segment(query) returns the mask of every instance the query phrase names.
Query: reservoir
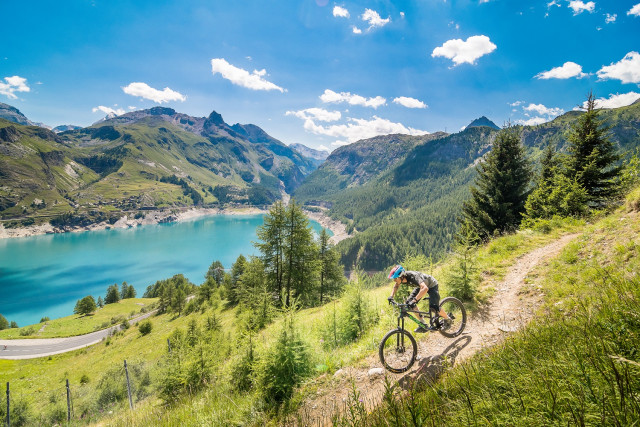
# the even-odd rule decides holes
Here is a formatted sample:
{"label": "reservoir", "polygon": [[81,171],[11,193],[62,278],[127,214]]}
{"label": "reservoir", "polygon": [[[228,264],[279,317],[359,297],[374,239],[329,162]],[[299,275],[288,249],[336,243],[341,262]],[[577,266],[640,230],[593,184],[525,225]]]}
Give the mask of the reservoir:
{"label": "reservoir", "polygon": [[[39,322],[42,317],[56,318],[71,315],[77,300],[91,294],[96,300],[100,295],[104,299],[107,287],[116,283],[120,289],[123,280],[136,288],[138,298],[142,296],[148,286],[159,280],[183,273],[195,285],[201,284],[211,263],[219,259],[227,270],[241,253],[246,257],[259,254],[252,242],[257,241],[256,228],[263,224],[263,215],[212,215],[184,221],[131,228],[45,235],[21,238],[0,239],[0,313],[9,321],[16,321],[20,327]],[[322,229],[318,223],[309,221],[316,234]]]}

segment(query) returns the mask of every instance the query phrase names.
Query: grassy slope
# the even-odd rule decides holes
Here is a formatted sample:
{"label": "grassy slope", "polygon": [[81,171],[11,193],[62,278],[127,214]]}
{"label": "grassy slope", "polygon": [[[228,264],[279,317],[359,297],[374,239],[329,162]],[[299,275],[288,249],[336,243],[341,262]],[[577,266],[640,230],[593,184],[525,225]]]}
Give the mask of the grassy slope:
{"label": "grassy slope", "polygon": [[640,268],[640,216],[637,209],[640,195],[636,190],[632,203],[636,212],[621,211],[585,228],[583,236],[571,243],[555,261],[538,273],[542,290],[546,297],[546,305],[542,313],[525,329],[513,335],[502,344],[477,355],[448,372],[433,385],[420,384],[403,396],[396,389],[374,413],[341,420],[337,425],[430,425],[436,418],[439,425],[573,425],[636,425],[640,417],[640,316],[640,284],[637,274]]}
{"label": "grassy slope", "polygon": [[[140,314],[143,307],[150,307],[157,299],[143,298],[131,298],[122,300],[115,304],[108,304],[97,310],[92,314],[87,316],[83,316],[73,315],[15,329],[8,329],[0,331],[0,339],[31,338],[53,338],[74,336],[89,333],[112,325],[111,319],[118,316],[133,317]],[[32,330],[34,333],[28,336],[21,336],[20,331]],[[46,324],[45,330],[40,333],[37,332]]]}
{"label": "grassy slope", "polygon": [[[196,319],[202,324],[202,317],[211,314],[211,308],[203,315],[196,313],[173,320],[165,315],[153,318],[154,329],[150,335],[143,337],[133,328],[111,340],[110,345],[99,344],[93,347],[46,359],[19,361],[0,361],[0,382],[10,381],[19,399],[23,397],[32,402],[40,402],[38,411],[44,413],[56,406],[48,401],[49,391],[60,387],[67,376],[71,382],[77,409],[89,405],[96,393],[93,389],[102,373],[113,367],[121,365],[123,359],[142,362],[151,372],[152,388],[158,381],[158,365],[166,354],[166,338],[177,328],[185,329],[190,319]],[[190,425],[244,422],[250,424],[263,424],[266,416],[261,411],[258,397],[255,393],[239,394],[230,391],[228,384],[232,382],[225,362],[234,358],[233,354],[225,359],[212,361],[223,365],[216,368],[217,381],[214,386],[195,396],[183,398],[168,408],[161,406],[156,398],[152,396],[136,403],[136,411],[132,414],[124,410],[125,402],[113,408],[116,413],[104,420],[109,425]],[[309,344],[314,364],[319,366],[318,373],[304,384],[292,400],[294,405],[318,387],[325,385],[330,376],[322,376],[323,371],[331,373],[343,366],[356,364],[377,351],[377,340],[396,322],[385,301],[390,289],[384,279],[379,283],[385,286],[370,290],[367,298],[380,314],[382,320],[355,343],[332,350],[324,347],[320,341],[319,327],[333,307],[333,303],[301,312],[297,318],[304,319],[303,336]],[[565,224],[548,234],[525,232],[500,238],[480,249],[476,255],[478,267],[483,273],[482,293],[485,297],[492,292],[492,284],[498,282],[519,256],[554,240],[563,233],[583,230],[584,223]],[[629,231],[618,228],[623,224],[639,232],[637,216],[630,217],[624,221],[619,220],[621,213],[594,226],[588,226],[586,231],[595,230],[620,253],[610,261],[628,257]],[[550,307],[558,299],[566,298],[566,294],[580,289],[557,279],[550,273],[545,285]],[[238,342],[234,335],[236,320],[234,311],[219,312],[228,338]],[[584,248],[578,251],[571,249],[575,255],[563,255],[578,275],[582,267],[575,259],[576,252],[587,259],[590,255],[587,238],[580,241]],[[276,321],[262,332],[258,344],[258,353],[267,346],[280,328],[280,322]],[[446,295],[446,277],[451,264],[450,260],[427,270],[441,280]],[[83,373],[89,376],[90,384],[79,386],[79,381]],[[564,274],[568,264],[560,264],[555,274]],[[614,238],[624,241],[626,246],[613,243]],[[450,375],[454,377],[461,368],[455,368]],[[452,404],[463,405],[459,397]],[[490,352],[476,359],[485,358]],[[607,256],[614,256],[610,250]]]}

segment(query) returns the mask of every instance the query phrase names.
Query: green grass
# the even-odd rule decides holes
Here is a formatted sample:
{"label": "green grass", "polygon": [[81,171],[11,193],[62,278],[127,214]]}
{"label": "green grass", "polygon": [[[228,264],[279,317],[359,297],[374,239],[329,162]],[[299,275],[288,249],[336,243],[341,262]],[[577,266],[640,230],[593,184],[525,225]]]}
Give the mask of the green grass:
{"label": "green grass", "polygon": [[391,384],[383,403],[371,414],[361,414],[356,418],[343,417],[336,425],[406,426],[414,425],[637,425],[640,419],[640,281],[637,275],[640,265],[640,217],[620,212],[587,227],[583,236],[568,246],[559,257],[539,273],[540,285],[547,298],[544,310],[528,327],[513,335],[502,344],[486,350],[443,374],[442,378],[433,383],[415,383],[405,391]]}
{"label": "green grass", "polygon": [[[152,317],[153,331],[147,336],[142,336],[134,327],[102,344],[46,359],[15,361],[0,361],[0,383],[10,380],[18,400],[25,399],[35,413],[50,421],[58,403],[51,403],[51,390],[58,390],[67,378],[71,380],[77,419],[83,411],[87,414],[85,420],[99,420],[108,425],[195,425],[274,424],[289,412],[294,412],[301,402],[320,388],[328,386],[332,373],[345,366],[357,366],[377,351],[379,339],[395,325],[395,318],[386,300],[391,288],[387,280],[382,278],[377,288],[366,291],[366,297],[380,320],[369,328],[356,342],[333,349],[321,343],[321,326],[335,305],[339,311],[344,302],[339,300],[326,305],[301,311],[297,316],[299,329],[308,344],[315,372],[298,390],[284,412],[277,415],[263,405],[258,389],[244,394],[233,390],[230,366],[238,357],[245,341],[237,332],[236,310],[216,311],[223,325],[223,333],[218,335],[207,346],[212,375],[210,384],[202,392],[184,395],[168,406],[164,406],[158,397],[157,390],[162,381],[163,367],[167,357],[167,339],[175,329],[185,330],[193,318],[201,325],[214,309],[176,318],[166,315]],[[560,235],[582,229],[580,224],[566,223],[548,233],[524,232],[500,238],[478,249],[475,254],[476,263],[482,274],[481,290],[486,293],[503,277],[508,268],[521,255],[556,240]],[[126,401],[104,408],[97,408],[98,385],[104,373],[121,366],[124,359],[144,367],[151,379],[150,395],[135,401],[136,412],[128,412]],[[281,321],[277,320],[259,333],[254,340],[257,355],[263,354],[281,328]],[[448,294],[446,276],[453,261],[449,260],[434,266],[424,266],[424,270],[438,278],[443,296]],[[89,383],[79,385],[84,375]]]}
{"label": "green grass", "polygon": [[[121,300],[117,303],[105,305],[103,308],[99,308],[92,314],[85,316],[73,315],[61,318],[50,320],[46,322],[33,325],[24,326],[17,329],[8,329],[0,331],[0,339],[33,338],[51,338],[66,337],[85,334],[112,326],[112,319],[124,316],[126,319],[132,316],[140,315],[143,308],[149,309],[158,299],[142,298],[132,298]],[[29,329],[35,332],[29,336],[20,335],[21,332]],[[45,326],[43,331],[39,332],[43,326]]]}

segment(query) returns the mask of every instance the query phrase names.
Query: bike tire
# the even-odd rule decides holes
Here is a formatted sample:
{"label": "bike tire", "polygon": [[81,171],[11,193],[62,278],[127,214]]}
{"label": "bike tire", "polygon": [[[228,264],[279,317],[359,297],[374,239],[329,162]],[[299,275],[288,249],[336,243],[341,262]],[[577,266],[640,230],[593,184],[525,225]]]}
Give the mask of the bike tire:
{"label": "bike tire", "polygon": [[449,314],[453,314],[455,317],[451,326],[446,329],[441,329],[439,332],[446,337],[451,338],[459,336],[464,330],[466,326],[467,318],[465,307],[461,301],[454,297],[446,297],[440,301],[440,309],[443,310]]}
{"label": "bike tire", "polygon": [[410,369],[417,357],[417,344],[414,337],[408,331],[400,329],[395,329],[386,333],[381,342],[379,348],[379,356],[384,368],[393,373],[403,373]]}

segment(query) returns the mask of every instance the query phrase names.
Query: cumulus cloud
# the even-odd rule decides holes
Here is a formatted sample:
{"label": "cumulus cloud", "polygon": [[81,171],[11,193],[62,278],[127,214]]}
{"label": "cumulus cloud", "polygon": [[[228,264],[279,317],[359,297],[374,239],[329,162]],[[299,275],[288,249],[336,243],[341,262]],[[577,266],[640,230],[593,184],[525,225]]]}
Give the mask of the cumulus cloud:
{"label": "cumulus cloud", "polygon": [[267,74],[265,69],[261,70],[255,70],[251,73],[245,70],[232,65],[222,58],[215,58],[211,60],[212,71],[213,75],[220,74],[224,78],[232,82],[233,84],[254,90],[264,90],[268,91],[273,90],[277,90],[284,93],[286,90],[263,78]]}
{"label": "cumulus cloud", "polygon": [[579,14],[585,11],[587,11],[591,14],[595,9],[595,4],[592,0],[586,3],[580,0],[573,0],[569,2],[569,7],[573,10],[574,16]]}
{"label": "cumulus cloud", "polygon": [[441,46],[434,49],[431,56],[434,57],[442,56],[452,60],[456,66],[464,63],[475,64],[476,60],[481,57],[494,51],[497,47],[487,36],[481,35],[479,36],[471,36],[465,41],[458,39],[449,40]]}
{"label": "cumulus cloud", "polygon": [[18,99],[14,92],[30,92],[30,88],[27,84],[27,79],[22,77],[15,75],[17,76],[4,77],[5,83],[0,80],[0,94],[6,96],[10,99]]}
{"label": "cumulus cloud", "polygon": [[[611,94],[609,98],[600,98],[596,99],[595,104],[596,108],[603,108],[607,109],[624,107],[632,104],[640,98],[640,93],[632,92],[622,94]],[[586,103],[587,102],[583,103],[583,109],[587,107]]]}
{"label": "cumulus cloud", "polygon": [[551,117],[555,117],[560,115],[564,113],[564,110],[560,108],[549,108],[541,104],[534,104],[532,103],[522,109],[526,110],[525,111],[538,113],[536,114]]}
{"label": "cumulus cloud", "polygon": [[597,72],[597,76],[601,79],[615,79],[619,80],[623,83],[640,83],[640,53],[633,51],[626,54],[624,58],[618,62],[608,66],[604,66]]}
{"label": "cumulus cloud", "polygon": [[166,87],[161,91],[151,87],[145,83],[141,82],[133,82],[122,88],[125,93],[130,95],[139,97],[153,101],[160,104],[165,102],[176,101],[184,102],[186,100],[186,96],[167,87]]}
{"label": "cumulus cloud", "polygon": [[352,30],[354,34],[362,34],[362,30],[355,26],[352,26]]}
{"label": "cumulus cloud", "polygon": [[639,3],[635,5],[627,12],[627,15],[640,16],[640,3]]}
{"label": "cumulus cloud", "polygon": [[535,78],[542,79],[566,79],[574,77],[581,78],[585,77],[589,74],[582,73],[582,67],[578,64],[570,61],[564,63],[561,67],[557,67],[550,70],[542,72],[536,75]]}
{"label": "cumulus cloud", "polygon": [[340,103],[345,102],[351,105],[358,105],[377,109],[378,107],[386,104],[386,99],[380,96],[376,96],[375,98],[368,98],[348,92],[342,92],[338,93],[328,89],[327,88],[319,98],[325,103]]}
{"label": "cumulus cloud", "polygon": [[615,22],[617,18],[617,14],[612,14],[606,13],[605,22],[606,23],[613,23]]}
{"label": "cumulus cloud", "polygon": [[382,19],[378,12],[371,9],[366,9],[364,13],[361,15],[361,19],[369,24],[369,30],[377,27],[383,27],[391,21],[391,18]]}
{"label": "cumulus cloud", "polygon": [[417,99],[409,97],[398,97],[393,100],[394,104],[395,103],[403,106],[407,108],[427,108],[427,105],[423,102]]}
{"label": "cumulus cloud", "polygon": [[398,133],[400,134],[421,135],[428,134],[429,132],[404,126],[403,124],[390,121],[373,115],[373,119],[365,119],[349,118],[348,123],[339,125],[323,126],[316,123],[312,120],[305,120],[304,129],[315,134],[324,135],[333,137],[348,141],[350,143],[363,139],[369,138],[380,135],[394,134]]}
{"label": "cumulus cloud", "polygon": [[333,16],[336,17],[349,18],[350,16],[349,11],[345,8],[336,5],[333,9]]}
{"label": "cumulus cloud", "polygon": [[304,110],[294,111],[288,111],[284,114],[287,116],[294,116],[304,120],[316,120],[326,122],[331,122],[336,121],[341,119],[341,113],[338,111],[329,111],[324,109],[318,108],[309,108]]}
{"label": "cumulus cloud", "polygon": [[319,150],[324,151],[330,152],[329,148],[323,145],[320,145],[318,148]]}
{"label": "cumulus cloud", "polygon": [[94,107],[91,112],[96,112],[101,111],[109,116],[118,116],[124,114],[125,114],[125,110],[121,108],[115,109],[100,105],[102,106]]}
{"label": "cumulus cloud", "polygon": [[540,117],[535,117],[525,120],[519,120],[515,122],[526,126],[535,126],[549,121],[551,120],[546,118]]}

